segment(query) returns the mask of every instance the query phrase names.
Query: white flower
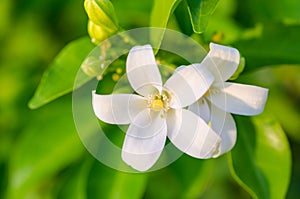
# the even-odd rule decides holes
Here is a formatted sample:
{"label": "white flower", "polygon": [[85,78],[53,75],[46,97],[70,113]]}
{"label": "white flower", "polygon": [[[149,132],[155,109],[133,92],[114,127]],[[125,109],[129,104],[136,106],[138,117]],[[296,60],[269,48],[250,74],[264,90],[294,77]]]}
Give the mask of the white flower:
{"label": "white flower", "polygon": [[245,115],[255,115],[260,113],[263,111],[265,103],[267,99],[268,89],[255,86],[226,82],[234,73],[238,68],[240,57],[239,53],[236,49],[211,43],[209,52],[202,62],[199,64],[195,64],[196,68],[202,71],[204,67],[214,75],[214,81],[206,94],[195,103],[187,108],[192,111],[204,119],[208,123],[210,123],[213,130],[219,134],[222,140],[218,149],[214,157],[216,157],[232,149],[236,141],[236,126],[233,118],[230,113]]}
{"label": "white flower", "polygon": [[144,46],[137,46],[131,49],[127,58],[126,69],[128,79],[130,84],[137,94],[122,94],[100,95],[93,92],[93,106],[96,116],[101,120],[107,123],[116,124],[130,124],[126,134],[122,149],[122,158],[127,164],[140,171],[148,170],[158,159],[164,147],[167,135],[175,146],[184,152],[195,157],[202,158],[210,157],[216,151],[215,144],[220,142],[220,137],[199,117],[190,111],[183,108],[197,101],[208,90],[214,79],[208,70],[204,68],[197,69],[192,65],[175,73],[162,86],[162,79],[156,63],[153,51],[149,44]]}

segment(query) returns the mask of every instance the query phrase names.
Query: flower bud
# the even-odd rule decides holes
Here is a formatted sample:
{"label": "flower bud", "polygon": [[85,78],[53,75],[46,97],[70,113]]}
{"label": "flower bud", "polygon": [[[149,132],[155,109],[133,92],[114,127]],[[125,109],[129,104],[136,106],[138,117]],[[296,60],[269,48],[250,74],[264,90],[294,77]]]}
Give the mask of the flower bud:
{"label": "flower bud", "polygon": [[115,33],[118,29],[118,24],[113,5],[109,0],[85,0],[84,5],[85,9],[90,20],[96,25],[102,27],[100,28],[106,31],[104,32],[111,34]]}
{"label": "flower bud", "polygon": [[105,39],[111,34],[109,33],[108,33],[103,29],[99,26],[95,24],[90,20],[88,22],[88,32],[90,36],[93,43],[97,45],[98,44]]}

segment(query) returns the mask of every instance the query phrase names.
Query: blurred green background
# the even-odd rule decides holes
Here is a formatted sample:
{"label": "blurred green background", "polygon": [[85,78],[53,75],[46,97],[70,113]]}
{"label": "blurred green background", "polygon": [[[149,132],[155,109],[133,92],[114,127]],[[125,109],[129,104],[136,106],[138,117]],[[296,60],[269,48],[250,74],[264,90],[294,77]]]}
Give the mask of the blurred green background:
{"label": "blurred green background", "polygon": [[[61,49],[71,41],[87,34],[87,18],[83,5],[83,0],[0,0],[0,174],[0,198],[76,198],[80,199],[89,198],[195,198],[213,199],[251,198],[250,194],[240,187],[231,176],[226,155],[214,160],[197,160],[184,155],[173,164],[162,170],[146,174],[127,174],[113,170],[96,161],[86,150],[80,141],[73,123],[70,94],[63,97],[35,110],[30,110],[27,105],[39,83],[44,71]],[[252,0],[241,1],[235,0],[220,0],[217,9],[209,20],[207,28],[200,36],[193,34],[190,26],[183,22],[184,14],[177,8],[167,27],[181,31],[206,44],[211,40],[237,47],[246,58],[247,65],[243,74],[237,81],[268,87],[270,92],[267,108],[280,123],[288,137],[292,153],[293,164],[290,184],[286,198],[294,199],[300,197],[300,159],[298,154],[300,150],[300,45],[300,3],[296,0],[280,1],[262,0],[264,1]],[[112,0],[120,25],[125,29],[149,26],[150,14],[153,4],[153,0]]]}

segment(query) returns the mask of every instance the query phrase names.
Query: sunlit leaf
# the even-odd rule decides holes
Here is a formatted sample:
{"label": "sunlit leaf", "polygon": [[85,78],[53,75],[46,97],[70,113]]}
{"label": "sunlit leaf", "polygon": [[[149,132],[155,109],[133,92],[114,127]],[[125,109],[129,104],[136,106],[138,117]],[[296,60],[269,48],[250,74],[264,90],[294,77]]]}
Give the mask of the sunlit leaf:
{"label": "sunlit leaf", "polygon": [[[151,12],[150,23],[150,27],[153,27],[166,28],[170,17],[173,13],[174,10],[182,0],[163,0],[165,1],[158,0],[154,0],[154,4]],[[160,44],[163,38],[164,34],[164,32],[162,31],[152,31],[154,32],[150,32],[151,41],[155,44],[159,44],[153,46],[160,46]]]}
{"label": "sunlit leaf", "polygon": [[262,31],[261,35],[256,38],[246,40],[242,40],[238,42],[234,45],[241,53],[246,59],[246,64],[245,71],[255,69],[259,67],[270,65],[289,64],[300,64],[300,42],[299,38],[300,32],[300,25],[291,26],[280,24],[265,24]]}
{"label": "sunlit leaf", "polygon": [[291,167],[291,156],[288,141],[279,123],[268,113],[264,113],[259,116],[253,117],[253,123],[251,123],[249,119],[241,116],[236,117],[238,132],[238,139],[235,148],[232,150],[230,158],[230,165],[233,176],[240,185],[251,194],[253,198],[266,199],[276,199],[285,198],[290,179]]}
{"label": "sunlit leaf", "polygon": [[29,105],[30,108],[37,108],[65,94],[72,91],[74,82],[77,72],[81,72],[81,74],[78,74],[81,84],[83,84],[92,78],[86,75],[82,72],[79,69],[84,59],[93,48],[94,46],[87,37],[85,37],[74,41],[66,46],[57,56],[53,62],[45,72],[37,89],[32,99],[30,100]]}
{"label": "sunlit leaf", "polygon": [[219,1],[220,0],[187,0],[191,21],[193,28],[194,32],[198,33],[202,33],[205,29],[208,23],[209,18],[212,14],[214,11]]}
{"label": "sunlit leaf", "polygon": [[83,146],[80,141],[74,126],[71,109],[70,96],[66,97],[32,113],[33,114],[27,117],[30,118],[26,127],[21,136],[19,136],[10,157],[9,167],[8,198],[26,198],[26,196],[43,184],[48,179],[55,175],[69,164],[79,158],[83,151]]}
{"label": "sunlit leaf", "polygon": [[128,199],[139,199],[143,196],[146,184],[147,176],[146,174],[136,174],[126,173],[114,170],[103,165],[96,161],[90,173],[88,181],[88,185],[87,189],[88,193],[88,198],[98,198],[113,199],[117,198]]}
{"label": "sunlit leaf", "polygon": [[256,157],[257,165],[262,171],[265,176],[270,187],[270,198],[274,199],[278,199],[285,198],[290,180],[291,170],[291,154],[289,144],[287,138],[280,125],[271,115],[266,113],[252,118],[255,126],[257,134],[260,134],[257,137],[257,148]]}

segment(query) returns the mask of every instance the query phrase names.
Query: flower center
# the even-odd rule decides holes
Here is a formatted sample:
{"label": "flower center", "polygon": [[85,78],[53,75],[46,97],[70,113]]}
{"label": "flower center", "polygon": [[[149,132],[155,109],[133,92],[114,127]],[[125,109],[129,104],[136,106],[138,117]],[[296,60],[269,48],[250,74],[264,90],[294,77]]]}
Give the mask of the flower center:
{"label": "flower center", "polygon": [[164,94],[159,95],[161,94],[149,95],[148,98],[148,108],[149,108],[154,111],[159,111],[163,110],[166,111],[169,109],[169,99],[167,94],[163,93]]}
{"label": "flower center", "polygon": [[159,111],[163,109],[164,105],[163,101],[159,99],[157,100],[153,100],[150,106],[151,109],[155,111]]}

